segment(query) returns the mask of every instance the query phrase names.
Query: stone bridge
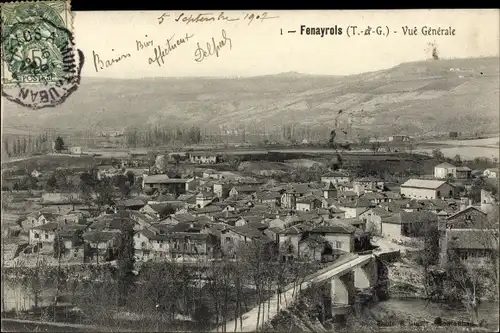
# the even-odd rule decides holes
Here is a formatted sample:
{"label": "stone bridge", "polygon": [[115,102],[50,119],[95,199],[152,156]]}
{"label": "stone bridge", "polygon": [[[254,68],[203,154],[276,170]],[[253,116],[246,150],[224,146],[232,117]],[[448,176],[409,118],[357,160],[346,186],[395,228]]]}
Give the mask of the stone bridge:
{"label": "stone bridge", "polygon": [[[297,286],[289,285],[284,291],[279,294],[274,294],[270,300],[270,307],[267,306],[267,300],[261,305],[266,307],[265,320],[262,320],[262,313],[260,317],[259,329],[266,323],[273,319],[278,313],[278,311],[286,308],[294,304],[300,294],[299,290],[303,291],[315,284],[324,283],[329,287],[331,304],[332,316],[347,314],[354,303],[357,290],[371,288],[376,286],[378,282],[378,261],[374,254],[368,254],[366,255],[350,255],[341,259],[329,266],[308,276],[301,285]],[[247,332],[256,331],[259,306],[257,306],[242,316],[242,325],[240,325],[240,321],[237,317],[237,332]],[[226,326],[230,331],[234,331],[235,324],[234,320],[227,322]],[[212,332],[222,332],[224,328],[221,326]]]}

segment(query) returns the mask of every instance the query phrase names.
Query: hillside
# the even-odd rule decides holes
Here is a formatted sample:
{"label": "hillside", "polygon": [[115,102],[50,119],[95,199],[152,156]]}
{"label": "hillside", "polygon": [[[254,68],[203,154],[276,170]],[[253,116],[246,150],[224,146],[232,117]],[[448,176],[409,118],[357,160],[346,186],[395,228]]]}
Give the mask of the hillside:
{"label": "hillside", "polygon": [[6,132],[19,132],[49,128],[76,130],[88,129],[103,130],[122,129],[133,124],[180,123],[204,124],[218,129],[220,125],[235,124],[262,128],[264,124],[269,128],[285,122],[332,126],[339,109],[345,110],[339,120],[339,124],[346,124],[349,116],[353,128],[363,132],[418,134],[422,133],[456,131],[467,132],[499,130],[499,64],[497,58],[439,60],[407,63],[383,71],[347,76],[306,75],[294,72],[247,78],[157,78],[124,80],[83,78],[80,88],[62,106],[34,111],[29,110],[5,100],[3,125]]}

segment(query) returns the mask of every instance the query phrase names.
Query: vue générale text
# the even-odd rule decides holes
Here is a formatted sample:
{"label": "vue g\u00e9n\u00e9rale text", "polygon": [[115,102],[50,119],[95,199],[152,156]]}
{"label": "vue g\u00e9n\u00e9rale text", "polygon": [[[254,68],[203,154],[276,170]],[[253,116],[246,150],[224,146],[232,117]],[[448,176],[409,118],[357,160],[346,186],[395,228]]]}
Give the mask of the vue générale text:
{"label": "vue g\u00e9n\u00e9rale text", "polygon": [[342,27],[336,26],[338,25],[327,27],[309,27],[301,24],[300,29],[300,34],[303,35],[315,35],[323,37],[329,35],[335,36],[339,36],[343,34],[343,30]]}

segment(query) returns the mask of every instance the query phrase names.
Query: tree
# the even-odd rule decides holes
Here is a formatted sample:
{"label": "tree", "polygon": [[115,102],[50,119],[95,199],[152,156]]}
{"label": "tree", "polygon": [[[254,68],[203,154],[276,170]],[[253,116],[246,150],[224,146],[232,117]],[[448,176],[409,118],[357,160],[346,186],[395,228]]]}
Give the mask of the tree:
{"label": "tree", "polygon": [[330,133],[329,142],[329,146],[334,149],[336,148],[335,137],[336,139],[336,131],[334,130],[333,129]]}
{"label": "tree", "polygon": [[311,236],[307,238],[306,243],[308,246],[313,252],[311,260],[316,260],[316,255],[317,251],[321,252],[325,246],[326,241],[327,242],[325,238],[321,236],[315,237]]}
{"label": "tree", "polygon": [[47,192],[51,192],[57,189],[57,180],[55,175],[53,173],[47,180],[46,182],[45,189]]}
{"label": "tree", "polygon": [[9,157],[11,156],[10,146],[9,141],[7,137],[6,136],[3,140],[3,146],[5,154]]}
{"label": "tree", "polygon": [[437,160],[437,162],[441,162],[444,161],[444,155],[440,149],[437,148],[432,150],[432,154],[433,158]]}
{"label": "tree", "polygon": [[456,251],[455,243],[460,241],[456,237],[448,241],[447,258],[446,264],[444,265],[445,275],[443,291],[446,297],[453,299],[460,300],[469,312],[472,324],[479,325],[479,306],[482,298],[498,297],[499,285],[499,265],[498,248],[499,244],[498,229],[499,225],[498,218],[498,207],[495,207],[494,211],[487,216],[487,219],[481,221],[476,227],[478,229],[471,229],[468,239],[482,247],[489,250],[490,257],[479,265],[470,264],[461,260],[460,253]]}
{"label": "tree", "polygon": [[39,307],[40,296],[42,292],[45,288],[46,283],[51,279],[48,276],[48,271],[50,267],[47,263],[46,259],[41,257],[37,254],[37,260],[34,266],[27,266],[20,262],[15,263],[20,265],[15,267],[16,280],[20,282],[22,287],[27,291],[33,295],[34,299],[34,307],[37,308]]}
{"label": "tree", "polygon": [[119,306],[125,303],[129,293],[130,289],[133,284],[135,275],[133,271],[135,262],[134,251],[134,235],[133,224],[126,220],[122,222],[119,244],[117,251],[117,276],[119,296]]}
{"label": "tree", "polygon": [[129,186],[133,186],[135,183],[135,174],[131,171],[129,171],[131,170],[127,171],[125,175],[129,184]]}
{"label": "tree", "polygon": [[58,259],[59,258],[64,255],[67,251],[67,250],[62,239],[60,235],[56,235],[55,239],[53,243],[53,252],[54,258]]}
{"label": "tree", "polygon": [[379,141],[375,141],[374,143],[373,141],[371,148],[374,154],[376,154],[379,150],[381,145]]}
{"label": "tree", "polygon": [[457,167],[458,166],[462,165],[462,163],[461,156],[458,154],[456,155],[455,156],[453,160]]}
{"label": "tree", "polygon": [[475,325],[479,325],[479,307],[480,301],[484,294],[486,281],[487,281],[487,271],[482,267],[471,267],[462,263],[458,255],[455,251],[448,251],[448,255],[447,264],[445,268],[446,273],[445,286],[444,290],[448,298],[460,300],[469,312],[471,318],[471,322]]}
{"label": "tree", "polygon": [[165,171],[165,170],[167,166],[167,160],[165,156],[166,155],[157,155],[155,161],[155,167],[160,171]]}
{"label": "tree", "polygon": [[370,142],[370,138],[368,137],[360,137],[359,140],[359,144],[363,146],[365,146]]}
{"label": "tree", "polygon": [[64,139],[63,141],[62,137],[58,136],[55,141],[54,144],[54,150],[58,152],[62,152],[60,151],[64,150]]}
{"label": "tree", "polygon": [[82,229],[78,229],[73,233],[72,240],[72,245],[73,247],[77,247],[83,245],[84,243],[83,235],[83,231]]}
{"label": "tree", "polygon": [[119,190],[122,197],[127,197],[130,192],[131,188],[128,178],[124,175],[118,175],[114,177],[113,176],[113,180],[114,186],[118,187]]}

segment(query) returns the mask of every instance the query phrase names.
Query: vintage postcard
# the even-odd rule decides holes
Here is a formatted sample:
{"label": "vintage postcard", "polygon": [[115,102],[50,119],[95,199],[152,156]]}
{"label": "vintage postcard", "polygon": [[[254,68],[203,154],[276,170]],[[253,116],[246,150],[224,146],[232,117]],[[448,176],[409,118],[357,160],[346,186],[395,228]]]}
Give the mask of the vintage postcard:
{"label": "vintage postcard", "polygon": [[447,332],[451,330],[498,331],[499,151],[499,10],[276,11],[264,10],[232,11],[74,11],[69,0],[24,1],[1,3],[1,127],[2,331],[105,331],[157,332],[180,331],[247,332],[396,332],[414,330]]}

